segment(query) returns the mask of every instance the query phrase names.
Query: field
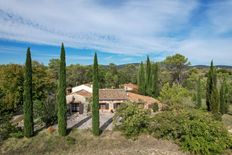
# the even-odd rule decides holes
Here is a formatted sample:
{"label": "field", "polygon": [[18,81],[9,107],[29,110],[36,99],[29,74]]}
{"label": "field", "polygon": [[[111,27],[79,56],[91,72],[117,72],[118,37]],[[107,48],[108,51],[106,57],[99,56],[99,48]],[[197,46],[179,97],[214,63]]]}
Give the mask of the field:
{"label": "field", "polygon": [[27,155],[34,154],[70,154],[102,154],[100,155],[109,154],[113,154],[136,155],[145,154],[168,155],[170,154],[175,155],[180,155],[185,154],[180,151],[178,146],[170,142],[171,141],[158,140],[150,136],[142,135],[136,140],[131,140],[127,139],[118,132],[114,131],[107,131],[103,133],[100,137],[95,137],[87,130],[79,130],[75,129],[66,137],[59,137],[56,131],[53,133],[48,133],[47,130],[42,131],[34,137],[30,139],[24,138],[19,139],[11,138],[7,140],[0,146],[1,150],[0,154],[12,155],[17,154],[23,154]]}

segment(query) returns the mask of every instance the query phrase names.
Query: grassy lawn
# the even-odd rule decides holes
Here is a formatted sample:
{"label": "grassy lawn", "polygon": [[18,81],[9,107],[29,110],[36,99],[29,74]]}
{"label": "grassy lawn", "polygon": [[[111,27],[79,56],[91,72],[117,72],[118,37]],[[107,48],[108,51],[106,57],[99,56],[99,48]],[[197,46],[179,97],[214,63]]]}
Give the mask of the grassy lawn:
{"label": "grassy lawn", "polygon": [[99,137],[93,137],[90,131],[84,130],[78,130],[74,129],[67,137],[59,137],[56,132],[52,133],[48,133],[46,130],[42,131],[34,137],[30,138],[31,139],[23,138],[19,139],[11,138],[7,140],[0,146],[1,154],[7,154],[11,155],[16,154],[28,154],[26,155],[34,154],[32,155],[39,154],[102,154],[127,154],[131,155],[142,154],[170,154],[185,154],[180,151],[178,146],[170,142],[171,141],[158,140],[150,136],[145,135],[141,136],[135,141],[127,139],[118,132],[109,131],[105,132]]}

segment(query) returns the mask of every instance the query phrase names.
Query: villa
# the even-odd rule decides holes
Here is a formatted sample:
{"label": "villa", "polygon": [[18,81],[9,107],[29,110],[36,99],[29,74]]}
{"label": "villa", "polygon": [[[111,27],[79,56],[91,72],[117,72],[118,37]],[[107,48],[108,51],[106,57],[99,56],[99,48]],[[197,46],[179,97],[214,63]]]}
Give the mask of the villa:
{"label": "villa", "polygon": [[[99,89],[99,110],[102,112],[115,112],[116,109],[122,104],[126,101],[130,101],[136,103],[142,103],[144,104],[144,108],[150,108],[152,104],[159,104],[159,101],[151,97],[141,95],[134,93],[137,89],[137,86],[133,84],[124,84],[124,89]],[[75,113],[84,114],[89,112],[91,107],[90,102],[91,104],[92,96],[92,85],[90,84],[84,84],[71,88],[66,97],[67,105],[68,108],[70,113]]]}

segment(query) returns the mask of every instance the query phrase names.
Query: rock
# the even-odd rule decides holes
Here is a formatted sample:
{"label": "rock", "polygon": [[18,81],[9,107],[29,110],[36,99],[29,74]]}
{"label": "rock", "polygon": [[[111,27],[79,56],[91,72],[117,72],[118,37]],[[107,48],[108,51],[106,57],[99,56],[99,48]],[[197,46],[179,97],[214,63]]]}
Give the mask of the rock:
{"label": "rock", "polygon": [[51,126],[47,128],[48,133],[53,133],[56,129]]}
{"label": "rock", "polygon": [[229,130],[227,131],[232,134],[232,129],[231,129]]}

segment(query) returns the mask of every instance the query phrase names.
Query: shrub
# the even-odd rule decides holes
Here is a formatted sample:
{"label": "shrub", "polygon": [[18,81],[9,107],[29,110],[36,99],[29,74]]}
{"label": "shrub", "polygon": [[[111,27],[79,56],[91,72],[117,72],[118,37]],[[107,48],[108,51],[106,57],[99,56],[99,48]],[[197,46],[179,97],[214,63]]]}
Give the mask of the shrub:
{"label": "shrub", "polygon": [[159,108],[158,104],[153,104],[152,107],[153,112],[157,112],[159,109]]}
{"label": "shrub", "polygon": [[147,130],[149,123],[149,118],[148,111],[141,108],[138,105],[129,103],[125,103],[123,107],[122,105],[119,109],[117,109],[114,120],[116,123],[116,129],[118,129],[121,131],[128,137],[138,136],[139,134],[144,132]]}
{"label": "shrub", "polygon": [[2,141],[10,137],[10,133],[12,133],[13,132],[15,127],[12,125],[10,121],[12,117],[12,115],[7,113],[0,113],[0,141]]}
{"label": "shrub", "polygon": [[231,137],[221,123],[215,120],[211,114],[207,113],[197,110],[182,110],[180,111],[169,111],[158,114],[153,117],[149,127],[149,132],[153,135],[158,138],[172,139],[176,141],[180,145],[183,150],[191,152],[195,154],[218,154],[222,153],[226,149],[232,147],[232,139]]}
{"label": "shrub", "polygon": [[67,144],[70,145],[74,145],[76,142],[75,138],[71,137],[67,137],[66,140]]}
{"label": "shrub", "polygon": [[188,90],[184,88],[180,85],[174,83],[171,87],[169,83],[167,83],[165,84],[164,85],[161,90],[159,99],[163,102],[162,103],[166,104],[171,107],[175,107],[177,108],[183,104],[185,98],[189,96],[189,94]]}
{"label": "shrub", "polygon": [[57,121],[57,112],[56,108],[55,99],[52,98],[54,97],[50,97],[46,100],[48,101],[41,102],[43,101],[36,100],[35,99],[33,108],[34,112],[34,117],[37,118],[41,119],[41,121],[45,123],[46,126],[49,126],[55,124]]}
{"label": "shrub", "polygon": [[14,132],[10,133],[10,137],[19,138],[23,138],[24,135],[22,129],[18,128],[16,128],[16,130]]}

